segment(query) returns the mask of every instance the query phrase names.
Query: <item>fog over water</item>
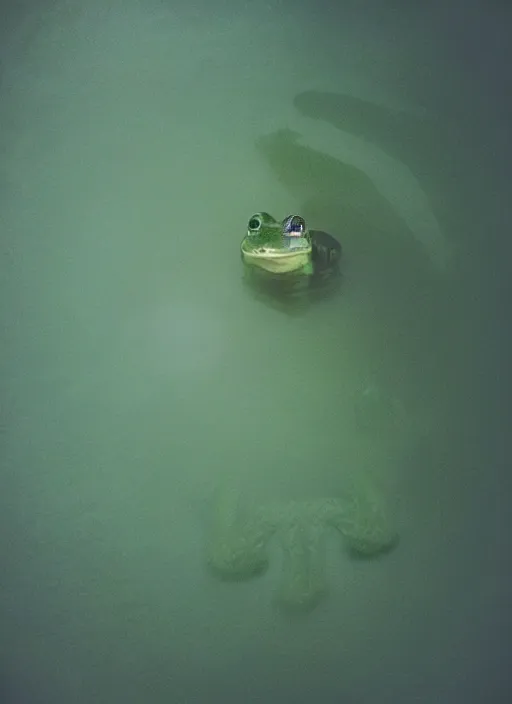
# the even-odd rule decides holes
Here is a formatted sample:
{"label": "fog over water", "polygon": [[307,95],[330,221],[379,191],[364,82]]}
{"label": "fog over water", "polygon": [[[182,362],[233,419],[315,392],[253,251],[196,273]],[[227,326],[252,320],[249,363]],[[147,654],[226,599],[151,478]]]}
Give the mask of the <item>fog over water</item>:
{"label": "fog over water", "polygon": [[[6,704],[134,704],[244,702],[311,704],[465,704],[510,701],[511,603],[510,305],[512,110],[512,4],[504,0],[405,2],[401,0],[197,0],[23,0],[0,10],[0,424],[1,500],[0,700]],[[336,237],[343,247],[341,289],[293,315],[245,286],[239,249],[250,216],[261,210],[281,219],[293,212]],[[357,510],[358,531],[381,508],[397,544],[374,559],[355,558],[323,511],[345,501]],[[264,574],[234,582],[211,567],[212,554],[233,565],[237,533],[269,560]],[[268,522],[276,523],[266,544],[256,545]],[[249,572],[257,567],[249,550],[241,556]],[[287,609],[298,593],[301,608]]]}

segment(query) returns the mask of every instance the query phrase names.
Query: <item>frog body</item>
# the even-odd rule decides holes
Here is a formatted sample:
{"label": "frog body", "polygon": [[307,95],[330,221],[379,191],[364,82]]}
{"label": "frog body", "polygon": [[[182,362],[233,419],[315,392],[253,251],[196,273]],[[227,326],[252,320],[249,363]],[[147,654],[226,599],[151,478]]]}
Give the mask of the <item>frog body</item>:
{"label": "frog body", "polygon": [[[275,600],[287,613],[298,613],[312,610],[328,592],[328,559],[336,536],[348,555],[369,558],[378,556],[394,548],[398,538],[384,502],[370,478],[357,474],[352,480],[343,480],[335,496],[315,495],[288,499],[279,495],[258,499],[247,486],[248,476],[243,466],[228,474],[225,485],[220,487],[214,499],[211,524],[208,529],[207,560],[213,574],[225,581],[243,581],[261,576],[268,569],[272,552],[281,551],[281,574]],[[266,212],[254,214],[249,220],[247,233],[241,244],[241,256],[249,282],[275,299],[285,297],[295,300],[298,293],[305,293],[308,301],[313,293],[332,290],[330,285],[338,281],[341,256],[341,247],[338,241],[326,232],[308,229],[302,217],[294,214],[279,222]],[[331,471],[341,477],[351,471],[341,463]],[[362,402],[359,415],[363,421],[368,413],[366,403]],[[293,447],[294,436],[286,432],[285,443]],[[279,398],[275,393],[273,407],[279,415]],[[274,473],[268,466],[263,466],[263,472]],[[276,460],[269,451],[269,465]],[[297,432],[309,433],[309,428],[305,427]],[[375,396],[365,389],[364,396]],[[297,455],[292,450],[290,462]]]}

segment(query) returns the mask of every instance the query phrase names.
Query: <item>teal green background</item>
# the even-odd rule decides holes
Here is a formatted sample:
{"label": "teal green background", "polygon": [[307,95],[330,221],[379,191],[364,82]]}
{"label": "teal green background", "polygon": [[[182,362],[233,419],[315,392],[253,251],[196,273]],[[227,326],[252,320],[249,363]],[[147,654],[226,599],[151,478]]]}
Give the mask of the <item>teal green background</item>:
{"label": "teal green background", "polygon": [[[0,698],[5,703],[145,704],[217,702],[425,703],[506,701],[510,685],[510,302],[511,162],[510,9],[507,3],[430,2],[419,8],[404,2],[160,2],[72,1],[6,6],[0,26],[0,423],[1,501]],[[284,616],[272,602],[283,556],[274,544],[269,572],[259,580],[233,585],[215,580],[206,568],[205,547],[215,494],[222,482],[238,482],[246,496],[261,502],[336,495],[349,479],[370,475],[385,496],[401,537],[398,549],[375,562],[353,561],[330,542],[328,553],[329,595],[312,613],[298,620]],[[293,211],[339,238],[344,248],[343,287],[337,295],[294,317],[266,305],[243,286],[239,247],[249,216],[261,209],[282,217]],[[356,138],[410,169],[451,248],[447,268],[437,269],[400,213],[376,187],[368,170],[340,158],[340,148]],[[307,123],[319,135],[328,126],[341,136],[329,154],[308,146]]]}

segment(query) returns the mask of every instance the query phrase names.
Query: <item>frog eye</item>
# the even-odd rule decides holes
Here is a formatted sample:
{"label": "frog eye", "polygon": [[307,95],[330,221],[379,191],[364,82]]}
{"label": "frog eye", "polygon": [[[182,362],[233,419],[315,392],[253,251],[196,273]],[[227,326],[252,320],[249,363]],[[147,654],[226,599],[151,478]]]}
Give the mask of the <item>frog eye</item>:
{"label": "frog eye", "polygon": [[282,224],[283,228],[283,233],[288,236],[294,237],[301,237],[304,233],[306,229],[305,221],[301,216],[295,215],[291,215],[284,219]]}
{"label": "frog eye", "polygon": [[248,227],[249,234],[257,233],[260,229],[262,224],[262,219],[258,216],[254,216],[249,220]]}

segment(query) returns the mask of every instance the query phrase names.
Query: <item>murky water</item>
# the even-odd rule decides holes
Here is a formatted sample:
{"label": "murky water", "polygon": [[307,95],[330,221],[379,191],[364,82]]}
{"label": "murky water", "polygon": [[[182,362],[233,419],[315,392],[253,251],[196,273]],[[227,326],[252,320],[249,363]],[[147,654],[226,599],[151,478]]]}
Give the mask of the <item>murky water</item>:
{"label": "murky water", "polygon": [[[265,3],[82,2],[26,4],[5,16],[1,46],[0,101],[1,362],[2,560],[2,683],[5,702],[331,702],[495,702],[508,700],[505,663],[510,647],[509,496],[509,271],[511,110],[507,38],[512,20],[508,3],[431,3],[419,10],[406,3],[353,2],[302,4],[276,0]],[[269,571],[257,580],[225,584],[205,567],[211,516],[220,486],[236,487],[244,501],[262,506],[335,498],[352,482],[363,478],[375,486],[401,539],[397,547],[377,560],[353,560],[332,532],[326,540],[328,594],[314,609],[298,616],[282,612],[275,600],[283,571],[282,542],[269,543]],[[296,211],[340,240],[344,250],[342,291],[294,316],[255,298],[243,283],[238,249],[250,215],[261,209],[280,217]]]}

